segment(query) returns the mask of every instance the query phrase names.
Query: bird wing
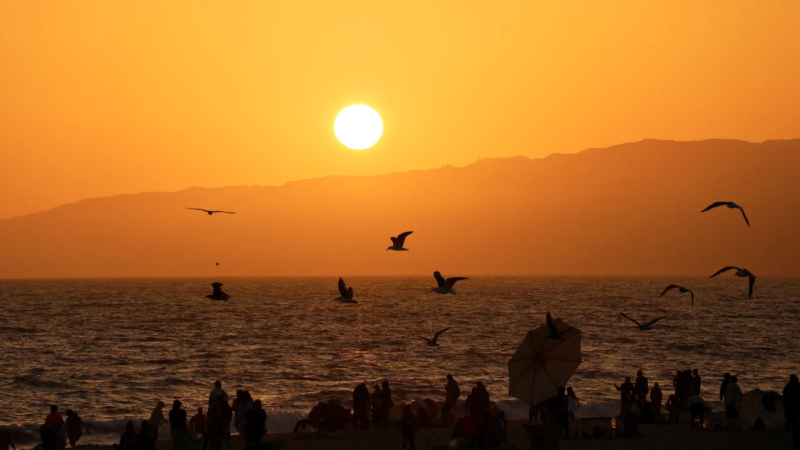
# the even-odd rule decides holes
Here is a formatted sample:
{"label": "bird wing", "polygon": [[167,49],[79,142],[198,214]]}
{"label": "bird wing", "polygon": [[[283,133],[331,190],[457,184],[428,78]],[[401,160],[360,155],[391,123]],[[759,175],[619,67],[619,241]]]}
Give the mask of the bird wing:
{"label": "bird wing", "polygon": [[650,326],[663,319],[667,317],[666,316],[662,316],[662,317],[657,318],[646,323],[643,325],[646,327]]}
{"label": "bird wing", "polygon": [[209,211],[207,212],[216,213],[220,213],[235,214],[235,212],[221,211],[222,210],[218,211]]}
{"label": "bird wing", "polygon": [[200,208],[188,208],[188,207],[185,209],[192,210],[199,210],[201,211],[208,212],[210,211]]}
{"label": "bird wing", "polygon": [[687,289],[687,290],[691,295],[692,303],[692,307],[694,307],[694,296],[693,291]]}
{"label": "bird wing", "polygon": [[660,295],[660,297],[667,293],[670,290],[675,288],[679,288],[679,286],[674,284],[672,284],[665,288],[664,290]]}
{"label": "bird wing", "polygon": [[433,342],[436,342],[440,334],[450,329],[452,327],[448,327],[439,331],[434,334]]}
{"label": "bird wing", "polygon": [[557,329],[552,318],[551,314],[547,311],[546,318],[546,324],[549,329],[551,335],[558,335]]}
{"label": "bird wing", "polygon": [[218,282],[214,282],[216,283],[212,283],[213,291],[214,291],[213,294],[216,295],[220,294],[222,292],[221,289],[222,284]]}
{"label": "bird wing", "polygon": [[[402,247],[407,236],[413,233],[413,231],[408,231],[410,232],[405,232],[398,235],[397,237],[397,241],[400,245]],[[394,238],[393,241],[394,243]]]}
{"label": "bird wing", "polygon": [[750,226],[749,221],[747,217],[743,208],[741,207],[739,207],[740,210],[745,220],[748,225],[749,226]]}
{"label": "bird wing", "polygon": [[439,271],[435,271],[434,274],[433,274],[436,280],[439,287],[444,287],[446,282],[445,281],[445,280],[441,275]]}
{"label": "bird wing", "polygon": [[392,237],[390,238],[393,244],[393,246],[397,246],[398,240],[398,238],[394,237]]}
{"label": "bird wing", "polygon": [[347,293],[348,293],[348,297],[349,299],[353,299],[353,288],[351,287],[349,287]]}
{"label": "bird wing", "polygon": [[338,289],[340,293],[341,297],[348,298],[348,291],[345,283],[342,278],[340,278],[338,284]]}
{"label": "bird wing", "polygon": [[457,281],[462,280],[467,280],[470,278],[460,277],[452,277],[447,279],[445,283],[446,287],[451,288],[452,288]]}
{"label": "bird wing", "polygon": [[620,312],[621,315],[627,319],[635,323],[637,326],[641,326],[637,321],[631,318],[622,312]]}
{"label": "bird wing", "polygon": [[749,277],[749,297],[747,298],[751,298],[752,296],[753,288],[755,281],[756,277],[752,274],[750,274]]}
{"label": "bird wing", "polygon": [[700,212],[704,212],[717,207],[729,204],[731,202],[715,202]]}
{"label": "bird wing", "polygon": [[732,269],[738,270],[742,270],[738,268],[733,266],[728,266],[726,267],[721,269],[711,276],[710,278],[713,278],[721,273],[725,272]]}

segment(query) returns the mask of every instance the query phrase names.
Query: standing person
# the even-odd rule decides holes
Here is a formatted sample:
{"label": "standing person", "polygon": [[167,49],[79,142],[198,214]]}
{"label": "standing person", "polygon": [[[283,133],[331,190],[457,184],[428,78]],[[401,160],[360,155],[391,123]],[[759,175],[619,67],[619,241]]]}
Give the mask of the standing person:
{"label": "standing person", "polygon": [[573,388],[569,387],[567,389],[569,416],[569,420],[576,420],[575,413],[579,410],[580,406],[579,400],[574,392]]}
{"label": "standing person", "polygon": [[243,431],[243,426],[242,426],[244,418],[247,412],[254,408],[254,402],[251,395],[248,390],[243,390],[240,395],[239,402],[235,402],[237,406],[231,405],[231,408],[235,415],[234,424],[238,421],[239,425],[237,428],[235,424],[235,426],[241,435]]}
{"label": "standing person", "polygon": [[153,432],[152,428],[148,421],[142,421],[140,427],[140,431],[136,440],[136,450],[154,450],[157,438],[157,434]]}
{"label": "standing person", "polygon": [[264,435],[267,431],[266,425],[267,419],[266,411],[262,409],[262,404],[260,400],[257,400],[253,403],[253,407],[246,412],[243,417],[243,428],[245,444],[250,444],[259,443]]}
{"label": "standing person", "polygon": [[783,391],[783,405],[785,412],[787,430],[791,430],[795,449],[800,449],[800,383],[796,374],[791,374],[788,382]]}
{"label": "standing person", "polygon": [[678,424],[681,410],[679,401],[673,393],[669,397],[666,403],[665,407],[668,413],[668,423],[673,424]]}
{"label": "standing person", "polygon": [[231,405],[231,407],[234,413],[235,418],[234,419],[234,426],[237,431],[241,436],[242,432],[242,428],[241,426],[243,418],[243,414],[239,416],[238,412],[239,406],[242,400],[242,396],[243,392],[242,390],[237,390],[236,395]]}
{"label": "standing person", "polygon": [[197,437],[199,435],[204,434],[203,427],[206,417],[204,413],[202,407],[197,407],[197,413],[189,420],[189,427],[193,437]]}
{"label": "standing person", "polygon": [[[229,428],[230,424],[223,419],[222,414],[222,409],[220,403],[214,402],[209,412],[205,427],[206,429],[208,450],[221,450],[225,430]],[[204,448],[207,446],[204,443]]]}
{"label": "standing person", "polygon": [[52,404],[50,408],[50,413],[46,416],[44,425],[41,428],[41,433],[40,435],[42,442],[44,448],[64,448],[66,445],[66,440],[63,432],[64,422],[63,417],[58,412],[58,406]]}
{"label": "standing person", "polygon": [[112,446],[114,450],[132,450],[135,445],[138,435],[135,429],[134,425],[132,421],[127,421],[125,432],[121,435],[120,439],[119,444],[113,444]]}
{"label": "standing person", "polygon": [[369,429],[369,417],[370,397],[368,389],[365,383],[361,383],[353,390],[353,418],[355,423],[355,427],[358,428],[360,423],[362,429],[367,430]]}
{"label": "standing person", "polygon": [[622,414],[627,413],[632,403],[632,399],[634,390],[635,389],[633,383],[631,383],[630,377],[626,377],[624,382],[621,386],[617,386],[615,382],[614,387],[620,392],[621,410]]}
{"label": "standing person", "polygon": [[407,444],[410,444],[410,449],[415,450],[415,434],[417,429],[415,419],[409,406],[405,406],[402,416],[402,424],[401,428],[402,442],[402,449],[406,449]]}
{"label": "standing person", "polygon": [[81,418],[74,412],[70,409],[66,409],[66,413],[67,417],[65,421],[65,426],[69,443],[72,448],[75,448],[77,442],[81,437],[83,428],[86,428],[87,435],[90,435],[89,429],[85,427]]}
{"label": "standing person", "polygon": [[461,392],[457,382],[451,374],[446,375],[447,382],[445,386],[446,395],[445,398],[445,403],[449,404],[452,408],[456,408],[458,399]]}
{"label": "standing person", "polygon": [[692,371],[689,369],[683,370],[683,379],[681,392],[682,396],[680,400],[684,412],[688,409],[688,399],[693,395],[694,389],[694,379],[692,375]]}
{"label": "standing person", "polygon": [[728,420],[728,425],[731,430],[735,430],[738,429],[739,410],[741,409],[742,397],[742,391],[738,384],[738,379],[736,376],[732,376],[726,388],[725,395],[726,416]]}
{"label": "standing person", "polygon": [[640,409],[646,401],[649,390],[648,380],[643,374],[642,370],[638,370],[635,382],[635,402],[639,405]]}
{"label": "standing person", "polygon": [[372,411],[372,421],[380,426],[382,426],[384,422],[383,413],[383,394],[382,390],[379,385],[375,384],[373,393],[371,401]]}
{"label": "standing person", "polygon": [[392,399],[392,395],[389,383],[388,381],[383,381],[382,386],[382,405],[384,421],[384,426],[389,429],[390,423],[390,409],[394,404]]}
{"label": "standing person", "polygon": [[725,400],[725,395],[727,386],[729,383],[731,378],[731,374],[726,372],[724,375],[723,380],[720,387],[719,398],[720,402]]}
{"label": "standing person", "polygon": [[660,414],[662,401],[663,399],[663,395],[657,381],[653,386],[650,393],[651,411],[655,414]]}
{"label": "standing person", "polygon": [[174,450],[193,450],[199,447],[198,443],[192,436],[187,426],[187,412],[181,408],[182,403],[177,399],[173,402],[173,406],[168,415]]}
{"label": "standing person", "polygon": [[701,395],[701,390],[702,380],[699,374],[698,368],[697,370],[696,367],[693,371],[693,391],[694,395],[699,396]]}
{"label": "standing person", "polygon": [[564,431],[564,437],[569,440],[569,423],[570,417],[569,404],[569,400],[565,392],[565,387],[558,387],[557,390],[558,394],[556,398],[557,403],[556,405],[557,423],[563,427]]}
{"label": "standing person", "polygon": [[62,416],[58,412],[58,406],[52,404],[50,408],[50,413],[46,417],[45,422],[45,426],[50,429],[58,431],[62,429],[64,425],[64,421]]}
{"label": "standing person", "polygon": [[228,395],[226,391],[222,389],[222,384],[220,380],[216,380],[214,384],[214,388],[211,392],[209,396],[209,411],[211,411],[212,404],[216,402],[223,402],[228,403]]}
{"label": "standing person", "polygon": [[160,427],[170,424],[163,414],[163,407],[166,405],[162,402],[158,401],[156,406],[150,416],[149,421],[149,432],[154,435],[154,440],[158,440],[157,439],[159,435]]}

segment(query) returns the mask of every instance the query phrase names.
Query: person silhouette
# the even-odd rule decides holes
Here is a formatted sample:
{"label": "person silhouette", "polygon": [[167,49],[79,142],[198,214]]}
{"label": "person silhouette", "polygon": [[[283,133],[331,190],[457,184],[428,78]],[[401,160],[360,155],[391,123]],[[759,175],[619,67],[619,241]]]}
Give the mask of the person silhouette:
{"label": "person silhouette", "polygon": [[89,429],[86,428],[81,418],[75,412],[67,408],[66,413],[65,427],[70,446],[75,449],[78,440],[80,440],[82,434],[82,430],[86,429],[87,435],[90,435]]}
{"label": "person silhouette", "polygon": [[163,408],[165,405],[162,401],[158,401],[156,406],[150,416],[149,421],[149,431],[154,437],[154,441],[158,439],[159,433],[161,427],[169,424],[163,413]]}
{"label": "person silhouette", "polygon": [[693,389],[694,395],[700,396],[701,392],[702,380],[699,374],[699,372],[697,368],[693,369]]}
{"label": "person silhouette", "polygon": [[800,448],[800,383],[796,374],[792,374],[782,393],[783,395],[783,405],[785,413],[786,423],[786,429],[792,432],[793,441],[795,448]]}
{"label": "person silhouette", "polygon": [[446,375],[447,382],[445,386],[445,402],[449,404],[454,408],[457,406],[457,401],[459,397],[461,392],[457,382],[451,374]]}
{"label": "person silhouette", "polygon": [[133,421],[127,421],[125,432],[121,435],[120,439],[119,444],[113,444],[112,446],[114,450],[133,450],[136,444],[136,441],[138,437]]}
{"label": "person silhouette", "polygon": [[244,432],[244,439],[246,444],[255,444],[261,441],[261,439],[267,431],[266,427],[267,417],[266,411],[262,408],[262,404],[260,400],[255,400],[253,403],[253,407],[244,414],[242,427]]}
{"label": "person silhouette", "polygon": [[648,380],[643,374],[642,370],[638,370],[635,382],[635,402],[641,407],[645,402],[649,391]]}
{"label": "person silhouette", "polygon": [[650,393],[651,411],[655,414],[660,414],[662,405],[663,395],[659,386],[659,382],[655,382],[652,389]]}
{"label": "person silhouette", "polygon": [[621,409],[621,413],[625,413],[629,410],[632,403],[633,403],[633,399],[635,387],[631,381],[630,377],[626,377],[624,382],[621,386],[617,386],[615,382],[614,386],[620,393]]}

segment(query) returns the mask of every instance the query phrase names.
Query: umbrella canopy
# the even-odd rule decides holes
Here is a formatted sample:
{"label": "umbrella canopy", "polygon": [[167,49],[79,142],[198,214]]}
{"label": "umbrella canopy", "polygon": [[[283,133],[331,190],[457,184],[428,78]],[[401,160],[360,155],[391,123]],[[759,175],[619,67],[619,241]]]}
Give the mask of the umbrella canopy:
{"label": "umbrella canopy", "polygon": [[558,387],[564,387],[581,362],[581,332],[557,318],[554,323],[559,334],[558,338],[552,336],[548,327],[543,326],[529,332],[508,363],[509,367],[509,394],[531,406],[556,396]]}
{"label": "umbrella canopy", "polygon": [[781,428],[785,426],[785,416],[781,400],[775,401],[775,411],[766,411],[763,400],[765,392],[755,389],[742,395],[741,419],[747,423],[751,427],[754,425],[757,418],[762,418],[766,428]]}

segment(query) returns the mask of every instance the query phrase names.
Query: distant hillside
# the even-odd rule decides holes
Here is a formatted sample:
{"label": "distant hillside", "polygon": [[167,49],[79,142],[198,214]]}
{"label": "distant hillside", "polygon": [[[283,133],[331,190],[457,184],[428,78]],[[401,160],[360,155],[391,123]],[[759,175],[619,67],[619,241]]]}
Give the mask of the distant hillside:
{"label": "distant hillside", "polygon": [[[131,276],[427,274],[439,269],[445,275],[506,274],[645,275],[688,274],[709,275],[724,265],[745,266],[758,275],[800,275],[800,140],[770,141],[759,144],[730,140],[687,142],[645,141],[535,160],[520,158],[485,160],[470,166],[365,177],[332,177],[293,182],[280,187],[190,188],[176,193],[147,193],[86,200],[24,217],[0,221],[0,277],[60,277]],[[702,208],[717,200],[734,201],[745,207],[753,227],[747,227],[738,211],[724,208],[701,214]],[[412,229],[406,253],[385,252],[390,236]],[[208,216],[184,207],[234,210],[237,214]]]}

